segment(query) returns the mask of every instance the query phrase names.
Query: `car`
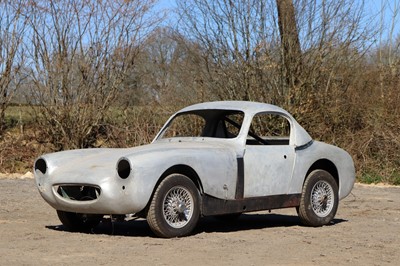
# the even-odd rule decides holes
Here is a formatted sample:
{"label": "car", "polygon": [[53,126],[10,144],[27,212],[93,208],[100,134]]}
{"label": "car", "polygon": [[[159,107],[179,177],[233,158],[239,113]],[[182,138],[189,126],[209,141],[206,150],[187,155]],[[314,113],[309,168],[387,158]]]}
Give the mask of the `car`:
{"label": "car", "polygon": [[347,152],[337,147],[313,139],[285,109],[270,104],[244,101],[217,101],[195,104],[184,108],[171,116],[150,144],[128,148],[102,148],[80,149],[44,154],[34,161],[34,173],[36,185],[43,199],[55,209],[61,222],[67,230],[76,231],[88,230],[98,225],[105,215],[125,218],[135,216],[145,218],[155,235],[166,238],[190,235],[201,217],[206,216],[233,219],[246,212],[294,207],[303,225],[315,227],[331,224],[338,209],[338,202],[350,193],[355,181],[355,170],[352,158]]}

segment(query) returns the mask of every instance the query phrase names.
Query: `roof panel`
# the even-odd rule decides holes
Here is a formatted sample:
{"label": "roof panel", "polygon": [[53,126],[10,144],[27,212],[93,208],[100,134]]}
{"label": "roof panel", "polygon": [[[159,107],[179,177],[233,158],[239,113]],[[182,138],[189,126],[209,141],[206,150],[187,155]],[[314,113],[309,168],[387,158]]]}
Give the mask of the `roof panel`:
{"label": "roof panel", "polygon": [[217,101],[213,102],[207,102],[196,104],[183,108],[178,112],[186,112],[195,110],[214,109],[233,110],[237,110],[242,111],[246,113],[256,113],[266,111],[275,112],[279,112],[283,113],[288,114],[288,112],[281,108],[277,106],[269,104],[256,102],[244,101]]}

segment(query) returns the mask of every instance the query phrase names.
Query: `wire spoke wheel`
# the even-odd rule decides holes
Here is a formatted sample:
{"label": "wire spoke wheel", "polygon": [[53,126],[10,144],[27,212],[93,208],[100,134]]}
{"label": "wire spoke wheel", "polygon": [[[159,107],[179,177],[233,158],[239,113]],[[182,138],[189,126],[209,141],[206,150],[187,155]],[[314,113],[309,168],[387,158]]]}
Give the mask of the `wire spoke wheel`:
{"label": "wire spoke wheel", "polygon": [[303,224],[310,226],[322,226],[331,223],[336,213],[338,206],[338,184],[331,174],[327,171],[318,169],[311,172],[307,177],[304,183],[299,207],[298,208],[298,214]]}
{"label": "wire spoke wheel", "polygon": [[311,200],[310,198],[312,208],[316,215],[320,217],[326,217],[331,211],[333,207],[334,195],[334,193],[332,187],[327,182],[323,181],[318,181],[314,186],[312,189],[311,196]]}
{"label": "wire spoke wheel", "polygon": [[169,225],[174,228],[181,228],[185,226],[191,218],[193,214],[193,198],[189,191],[185,188],[178,186],[180,187],[174,187],[168,191],[166,195],[163,202],[163,214],[164,218]]}
{"label": "wire spoke wheel", "polygon": [[154,194],[151,200],[147,214],[147,220],[150,227],[155,234],[161,237],[177,237],[189,235],[195,227],[200,216],[200,195],[198,189],[192,180],[186,176],[179,174],[171,174],[162,181],[156,189]]}

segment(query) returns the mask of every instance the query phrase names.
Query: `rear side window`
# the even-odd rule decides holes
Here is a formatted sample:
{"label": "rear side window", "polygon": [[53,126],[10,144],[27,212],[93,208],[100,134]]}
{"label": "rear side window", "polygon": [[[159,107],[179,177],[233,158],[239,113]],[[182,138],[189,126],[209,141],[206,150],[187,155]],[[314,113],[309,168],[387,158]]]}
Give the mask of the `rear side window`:
{"label": "rear side window", "polygon": [[219,120],[216,124],[215,129],[215,133],[214,131],[213,137],[222,138],[233,138],[237,137],[241,129],[242,124],[244,117],[244,115],[241,111],[240,113],[236,113],[224,114]]}
{"label": "rear side window", "polygon": [[270,145],[289,145],[290,130],[291,130],[289,121],[283,116],[278,114],[265,113],[261,113],[254,116],[251,125],[248,136],[248,140],[247,143],[251,145],[263,145],[261,144]]}

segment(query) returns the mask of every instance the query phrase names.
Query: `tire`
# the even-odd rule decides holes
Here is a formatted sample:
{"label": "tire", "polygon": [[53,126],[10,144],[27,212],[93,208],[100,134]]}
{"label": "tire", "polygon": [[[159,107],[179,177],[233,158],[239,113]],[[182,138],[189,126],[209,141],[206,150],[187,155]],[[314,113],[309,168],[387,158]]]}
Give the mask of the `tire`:
{"label": "tire", "polygon": [[303,186],[302,193],[300,201],[300,205],[297,210],[300,220],[304,225],[316,227],[329,224],[333,219],[336,213],[338,206],[338,186],[331,174],[323,170],[313,170],[307,177]]}
{"label": "tire", "polygon": [[186,176],[178,174],[173,174],[166,177],[158,186],[151,200],[147,215],[147,221],[151,229],[157,236],[166,238],[186,236],[190,234],[197,224],[200,214],[200,197],[198,189],[192,181]]}
{"label": "tire", "polygon": [[103,215],[91,214],[82,214],[78,213],[68,212],[57,210],[57,214],[59,219],[67,230],[69,231],[80,232],[85,232],[89,231],[95,227],[99,224],[103,217]]}

